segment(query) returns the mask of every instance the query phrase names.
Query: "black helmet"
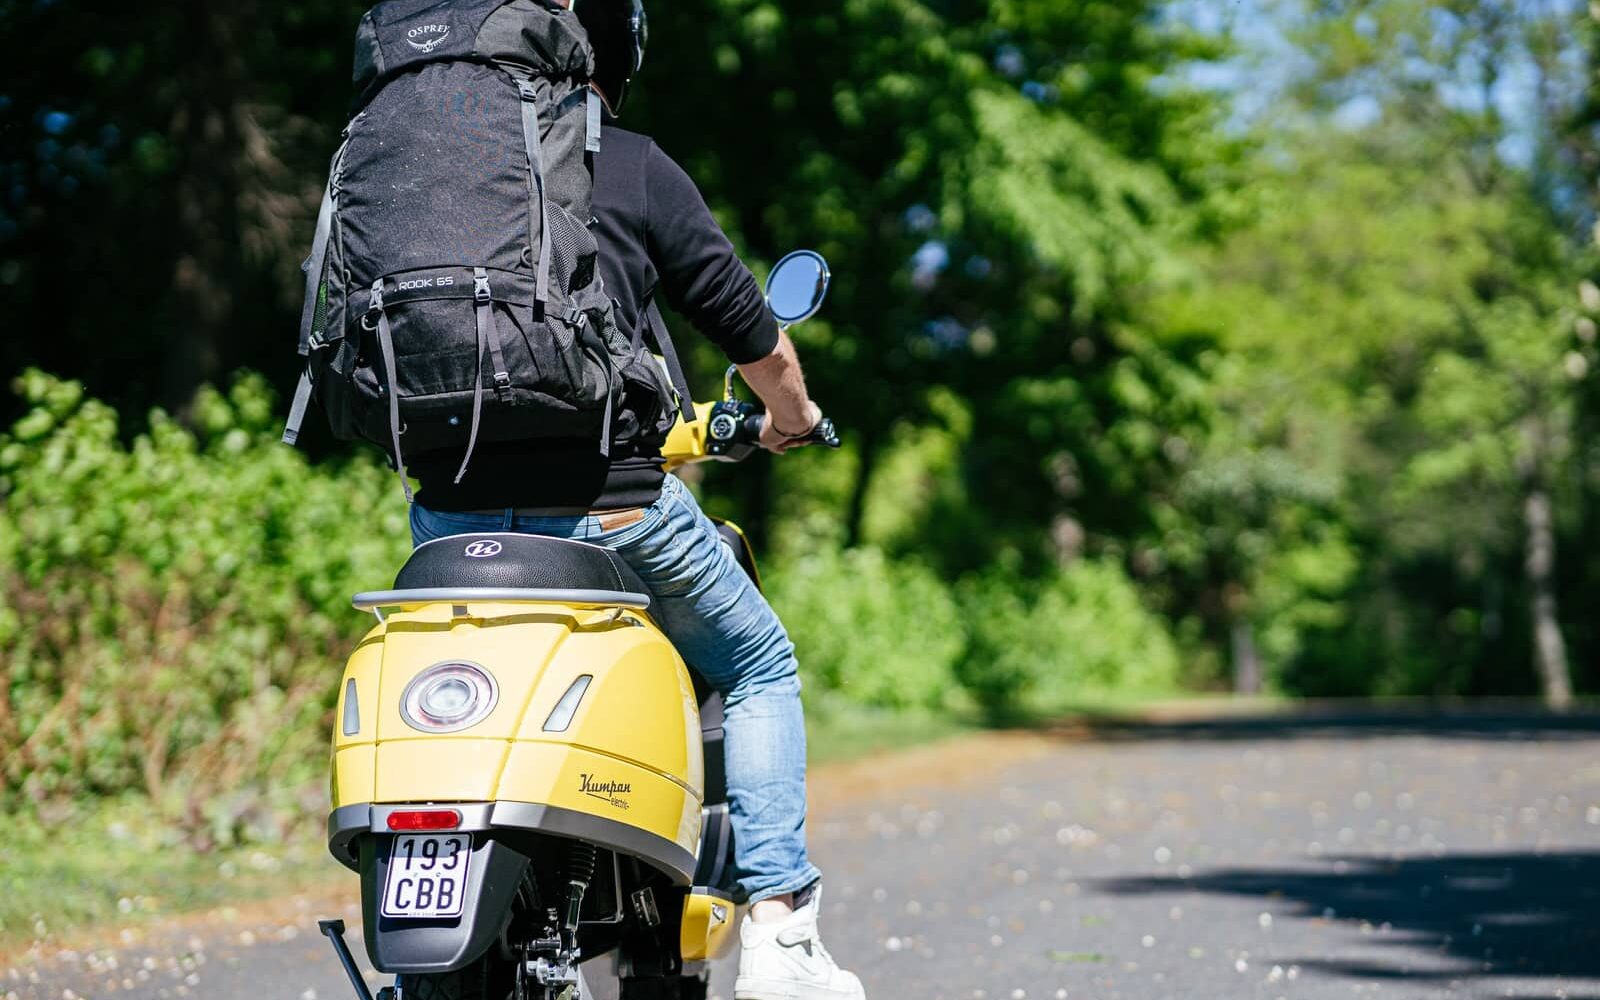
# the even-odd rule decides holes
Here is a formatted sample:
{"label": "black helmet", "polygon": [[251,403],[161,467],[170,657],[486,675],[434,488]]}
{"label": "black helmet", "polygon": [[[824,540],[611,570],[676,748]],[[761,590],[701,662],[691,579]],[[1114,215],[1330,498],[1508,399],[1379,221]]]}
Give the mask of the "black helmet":
{"label": "black helmet", "polygon": [[595,54],[596,67],[592,82],[603,92],[612,115],[619,115],[625,103],[632,78],[642,68],[648,37],[648,21],[642,0],[574,0],[573,6],[588,35]]}

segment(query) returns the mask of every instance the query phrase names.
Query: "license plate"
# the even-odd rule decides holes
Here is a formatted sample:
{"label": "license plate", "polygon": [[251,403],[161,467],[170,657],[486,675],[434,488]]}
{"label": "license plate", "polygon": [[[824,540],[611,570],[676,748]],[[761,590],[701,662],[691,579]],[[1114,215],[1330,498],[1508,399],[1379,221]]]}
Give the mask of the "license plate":
{"label": "license plate", "polygon": [[462,916],[471,843],[469,834],[444,835],[402,835],[394,837],[381,911],[383,916],[393,918],[428,919]]}

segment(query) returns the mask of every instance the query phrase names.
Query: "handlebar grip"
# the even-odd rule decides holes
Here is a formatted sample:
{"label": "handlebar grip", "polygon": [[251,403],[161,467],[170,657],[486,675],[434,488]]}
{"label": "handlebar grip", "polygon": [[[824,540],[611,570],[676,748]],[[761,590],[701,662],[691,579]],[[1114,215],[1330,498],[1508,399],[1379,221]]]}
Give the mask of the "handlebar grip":
{"label": "handlebar grip", "polygon": [[810,434],[801,440],[808,444],[820,444],[832,449],[839,449],[842,445],[833,421],[829,418],[824,417]]}
{"label": "handlebar grip", "polygon": [[[793,440],[795,444],[806,445],[822,445],[831,449],[840,449],[841,442],[833,421],[825,416],[808,435]],[[764,413],[753,412],[742,421],[742,437],[751,443],[758,442],[765,419]]]}

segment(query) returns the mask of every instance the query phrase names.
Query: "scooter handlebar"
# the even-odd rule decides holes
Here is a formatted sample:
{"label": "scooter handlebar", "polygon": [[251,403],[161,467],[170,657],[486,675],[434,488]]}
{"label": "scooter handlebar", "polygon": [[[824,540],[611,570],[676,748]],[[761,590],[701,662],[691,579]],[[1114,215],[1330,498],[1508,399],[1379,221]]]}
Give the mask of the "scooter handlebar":
{"label": "scooter handlebar", "polygon": [[[760,438],[766,417],[764,409],[759,403],[725,399],[712,405],[705,417],[704,456],[713,460],[737,462],[748,458],[761,448]],[[798,445],[819,445],[833,449],[841,448],[840,436],[833,421],[824,417],[809,434],[792,442]]]}
{"label": "scooter handlebar", "polygon": [[[825,416],[808,435],[794,439],[795,444],[804,445],[818,444],[833,449],[840,449],[841,441],[833,421]],[[746,417],[741,428],[741,443],[749,443],[759,446],[760,435],[765,421],[765,414],[757,410]]]}

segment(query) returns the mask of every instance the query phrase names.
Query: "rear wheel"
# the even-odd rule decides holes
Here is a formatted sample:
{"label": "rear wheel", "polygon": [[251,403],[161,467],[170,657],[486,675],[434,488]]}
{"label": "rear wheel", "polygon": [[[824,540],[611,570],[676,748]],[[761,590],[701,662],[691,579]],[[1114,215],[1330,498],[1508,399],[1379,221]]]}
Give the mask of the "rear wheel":
{"label": "rear wheel", "polygon": [[668,978],[632,979],[622,981],[621,1000],[708,1000],[708,981],[693,977],[672,977]]}
{"label": "rear wheel", "polygon": [[404,975],[397,977],[396,982],[405,1000],[507,1000],[514,992],[514,967],[509,963],[491,960],[486,956],[460,970],[436,975]]}
{"label": "rear wheel", "polygon": [[679,1000],[707,1000],[709,985],[709,980],[696,977],[684,977],[679,980]]}

